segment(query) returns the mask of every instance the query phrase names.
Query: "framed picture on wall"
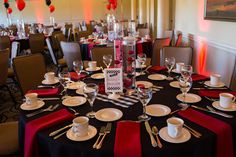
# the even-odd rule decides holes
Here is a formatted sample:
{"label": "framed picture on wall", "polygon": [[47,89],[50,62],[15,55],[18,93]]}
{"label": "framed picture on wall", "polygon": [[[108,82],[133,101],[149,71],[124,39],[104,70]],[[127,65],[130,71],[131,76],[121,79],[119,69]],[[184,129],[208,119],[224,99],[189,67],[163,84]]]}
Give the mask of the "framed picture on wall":
{"label": "framed picture on wall", "polygon": [[216,20],[232,21],[236,21],[236,0],[205,0],[205,13],[204,17],[205,19]]}

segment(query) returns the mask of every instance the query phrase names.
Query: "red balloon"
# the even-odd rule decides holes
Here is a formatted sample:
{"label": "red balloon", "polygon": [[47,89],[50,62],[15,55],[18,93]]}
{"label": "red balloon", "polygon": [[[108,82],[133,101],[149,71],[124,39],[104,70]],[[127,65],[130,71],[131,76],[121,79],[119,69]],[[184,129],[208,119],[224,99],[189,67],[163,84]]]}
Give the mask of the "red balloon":
{"label": "red balloon", "polygon": [[18,11],[22,11],[25,7],[25,3],[24,0],[16,0],[16,4],[18,9],[20,10]]}
{"label": "red balloon", "polygon": [[8,14],[11,14],[12,12],[12,8],[9,7],[7,10]]}
{"label": "red balloon", "polygon": [[114,11],[117,7],[117,5],[115,4],[111,4],[111,7]]}
{"label": "red balloon", "polygon": [[4,0],[4,3],[8,3],[8,0]]}
{"label": "red balloon", "polygon": [[110,5],[111,4],[113,4],[117,3],[117,0],[109,0]]}
{"label": "red balloon", "polygon": [[111,9],[111,5],[109,4],[108,3],[106,7],[109,11]]}
{"label": "red balloon", "polygon": [[52,14],[55,10],[55,7],[52,5],[51,6],[50,4],[49,9]]}

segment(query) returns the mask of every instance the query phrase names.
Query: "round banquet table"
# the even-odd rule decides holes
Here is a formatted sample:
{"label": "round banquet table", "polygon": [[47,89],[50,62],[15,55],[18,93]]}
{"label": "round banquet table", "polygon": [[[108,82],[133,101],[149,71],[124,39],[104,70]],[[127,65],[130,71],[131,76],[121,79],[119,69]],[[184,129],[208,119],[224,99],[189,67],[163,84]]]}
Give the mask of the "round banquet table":
{"label": "round banquet table", "polygon": [[[107,135],[101,149],[97,150],[92,148],[98,136],[98,134],[93,138],[87,141],[79,142],[72,141],[64,135],[58,139],[54,140],[53,138],[49,137],[49,133],[71,123],[71,120],[38,132],[36,137],[38,142],[38,146],[42,157],[48,157],[105,157],[103,156],[114,157],[114,148],[116,128],[117,121],[112,122],[112,128],[111,133]],[[174,116],[182,118],[185,123],[201,133],[202,133],[202,137],[198,139],[193,136],[192,135],[190,140],[184,143],[176,144],[167,142],[161,139],[163,145],[162,149],[152,147],[149,136],[146,130],[143,121],[140,126],[140,136],[143,157],[152,157],[156,156],[161,157],[216,157],[216,134],[182,117],[175,113]],[[170,81],[152,81],[147,79],[147,75],[143,76],[140,76],[135,79],[140,80],[146,80],[151,82],[155,85],[162,86],[165,88],[153,94],[153,97],[149,104],[161,104],[169,106],[173,112],[180,107],[176,105],[180,102],[175,98],[180,92],[180,90],[169,86]],[[136,121],[138,116],[142,113],[142,104],[139,102],[128,108],[123,108],[110,103],[97,100],[95,100],[94,106],[94,110],[97,111],[103,108],[113,107],[119,109],[123,112],[123,117],[119,120],[132,120]],[[21,152],[23,156],[24,144],[24,138],[25,124],[32,120],[48,114],[48,111],[30,118],[26,118],[26,114],[31,112],[29,111],[21,111],[21,114],[19,122],[19,133]],[[235,135],[236,131],[236,118],[230,119],[201,111],[198,111],[223,121],[231,126],[233,134],[234,148],[236,139]],[[170,116],[166,116],[164,117],[152,117],[149,122],[151,126],[156,125],[160,129],[166,126],[166,121]],[[80,115],[84,115],[91,110],[91,109],[87,101],[86,104],[73,108],[79,111]],[[90,119],[89,123],[97,128],[98,133],[102,125],[103,127],[107,123],[94,119]],[[204,107],[213,103],[203,97],[202,100],[194,105]],[[61,100],[56,100],[52,101],[46,101],[46,106],[57,103],[61,104]],[[104,81],[102,80],[94,80],[89,78],[85,80],[86,83],[90,82],[99,83]],[[202,87],[204,85],[194,82],[192,87]],[[77,95],[73,90],[68,91],[70,95]],[[197,94],[197,90],[190,90],[190,93],[194,93]],[[67,107],[61,105],[57,110]],[[236,117],[236,112],[230,113]]]}

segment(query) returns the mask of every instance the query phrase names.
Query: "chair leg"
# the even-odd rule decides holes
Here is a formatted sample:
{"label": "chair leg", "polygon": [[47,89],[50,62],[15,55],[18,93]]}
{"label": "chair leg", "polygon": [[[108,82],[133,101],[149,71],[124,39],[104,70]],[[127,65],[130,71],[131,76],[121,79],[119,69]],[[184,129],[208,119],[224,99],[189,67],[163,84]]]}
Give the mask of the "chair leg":
{"label": "chair leg", "polygon": [[10,90],[10,89],[6,84],[5,88],[6,87],[11,97],[13,102],[17,105],[17,103],[13,95]]}

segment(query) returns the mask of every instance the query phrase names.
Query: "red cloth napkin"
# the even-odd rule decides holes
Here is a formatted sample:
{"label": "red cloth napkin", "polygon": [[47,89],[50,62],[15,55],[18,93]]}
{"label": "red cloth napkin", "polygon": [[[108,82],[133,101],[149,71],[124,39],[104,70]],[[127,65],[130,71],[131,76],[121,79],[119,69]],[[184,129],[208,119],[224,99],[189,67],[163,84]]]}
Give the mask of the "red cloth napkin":
{"label": "red cloth napkin", "polygon": [[138,53],[143,53],[143,47],[142,42],[137,42],[136,46],[137,44],[137,53],[140,54]]}
{"label": "red cloth napkin", "polygon": [[226,123],[222,121],[207,115],[197,111],[190,108],[189,109],[181,111],[178,114],[183,117],[197,124],[210,130],[216,134],[217,135],[216,150],[216,157],[233,157],[233,143],[232,138],[233,140],[232,134],[232,130],[230,126]]}
{"label": "red cloth napkin", "polygon": [[114,151],[114,157],[141,157],[142,155],[141,151],[140,132],[140,123],[135,122],[131,122],[125,121],[127,122],[118,122],[117,124],[115,140]]}
{"label": "red cloth napkin", "polygon": [[202,75],[197,74],[193,74],[192,76],[192,80],[195,81],[200,81],[209,79],[209,77]]}
{"label": "red cloth napkin", "polygon": [[59,88],[53,88],[49,89],[40,89],[30,90],[26,93],[37,93],[39,97],[40,96],[48,96],[57,95],[59,92],[60,91]]}
{"label": "red cloth napkin", "polygon": [[147,70],[151,73],[154,73],[159,72],[165,70],[167,70],[167,68],[163,66],[154,66],[150,68]]}
{"label": "red cloth napkin", "polygon": [[212,98],[219,98],[219,94],[222,93],[229,93],[235,96],[236,96],[236,92],[227,91],[223,90],[208,90],[202,89],[204,90],[199,90],[198,94],[201,96],[204,96]]}
{"label": "red cloth napkin", "polygon": [[70,72],[70,74],[71,80],[76,81],[77,81],[86,77],[88,76],[84,74],[81,74],[79,75],[75,72]]}
{"label": "red cloth napkin", "polygon": [[36,134],[37,132],[43,129],[48,128],[52,126],[67,120],[73,119],[74,115],[69,112],[65,109],[61,109],[61,110],[55,112],[42,117],[31,121],[26,124],[25,129],[25,134],[24,153],[24,157],[38,157],[39,155],[39,150],[38,150]]}

